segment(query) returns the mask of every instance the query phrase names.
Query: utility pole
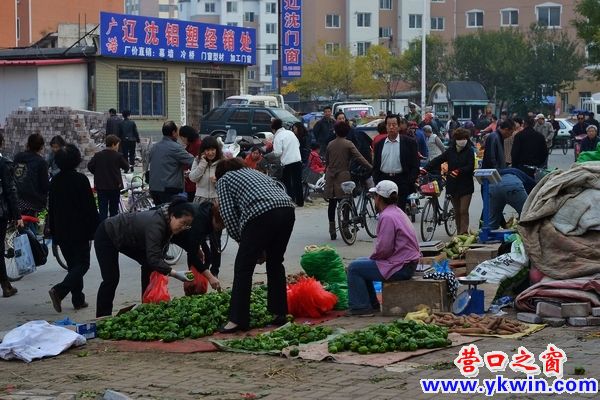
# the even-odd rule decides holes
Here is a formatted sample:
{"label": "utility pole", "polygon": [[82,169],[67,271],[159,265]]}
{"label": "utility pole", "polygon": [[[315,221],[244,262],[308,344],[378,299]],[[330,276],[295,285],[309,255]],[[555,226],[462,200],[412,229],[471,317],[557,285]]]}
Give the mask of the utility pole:
{"label": "utility pole", "polygon": [[278,50],[277,55],[278,53],[277,68],[277,94],[281,94],[282,82],[282,61],[283,57],[282,50],[282,0],[277,0],[278,14],[278,24],[277,22],[278,30]]}
{"label": "utility pole", "polygon": [[421,114],[423,114],[425,109],[426,101],[426,48],[427,26],[428,17],[427,6],[428,0],[423,0],[423,5],[422,28],[422,42],[421,73]]}

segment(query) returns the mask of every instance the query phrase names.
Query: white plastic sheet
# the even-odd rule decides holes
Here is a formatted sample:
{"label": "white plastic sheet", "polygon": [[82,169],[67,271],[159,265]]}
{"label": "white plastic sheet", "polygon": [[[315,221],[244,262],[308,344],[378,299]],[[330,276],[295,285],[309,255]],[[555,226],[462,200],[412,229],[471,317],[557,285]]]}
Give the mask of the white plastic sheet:
{"label": "white plastic sheet", "polygon": [[12,330],[6,334],[0,346],[0,358],[5,360],[18,359],[28,362],[48,356],[56,356],[72,346],[80,346],[86,343],[85,337],[73,331],[56,325],[52,325],[45,321],[39,320],[28,322]]}

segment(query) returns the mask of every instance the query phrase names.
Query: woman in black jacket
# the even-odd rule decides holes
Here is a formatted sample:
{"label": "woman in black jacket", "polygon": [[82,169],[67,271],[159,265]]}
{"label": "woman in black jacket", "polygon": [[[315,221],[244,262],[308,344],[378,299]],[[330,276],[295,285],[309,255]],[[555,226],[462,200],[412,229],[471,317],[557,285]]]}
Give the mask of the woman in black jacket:
{"label": "woman in black jacket", "polygon": [[469,208],[474,188],[473,178],[475,157],[471,143],[469,140],[470,132],[463,128],[458,128],[453,133],[453,140],[448,149],[443,153],[429,162],[425,168],[426,171],[439,170],[442,163],[448,162],[448,169],[446,191],[451,196],[452,206],[454,208],[458,234],[468,233],[469,223]]}
{"label": "woman in black jacket", "polygon": [[[17,221],[17,225],[20,229],[24,227],[17,201],[17,191],[13,173],[12,162],[0,155],[0,251],[1,255],[5,253],[5,240],[7,225],[12,221]],[[17,293],[17,289],[13,287],[9,282],[5,262],[3,255],[0,259],[0,285],[2,289],[3,297],[11,297]],[[3,144],[3,137],[0,133],[0,148]]]}
{"label": "woman in black jacket", "polygon": [[58,313],[62,312],[61,302],[70,292],[73,308],[77,310],[88,306],[83,292],[84,282],[83,278],[90,265],[90,242],[93,238],[99,219],[94,197],[88,178],[83,174],[76,171],[76,167],[80,164],[82,160],[80,151],[72,144],[68,144],[55,154],[55,160],[60,171],[50,182],[48,216],[51,235],[60,248],[68,267],[68,273],[62,282],[57,284],[50,289],[49,294],[54,308]]}

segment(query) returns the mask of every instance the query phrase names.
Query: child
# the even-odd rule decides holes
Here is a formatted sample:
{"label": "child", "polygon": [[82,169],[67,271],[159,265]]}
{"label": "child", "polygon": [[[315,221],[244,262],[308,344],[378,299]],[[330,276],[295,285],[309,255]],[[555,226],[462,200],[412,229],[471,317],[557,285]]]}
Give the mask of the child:
{"label": "child", "polygon": [[311,152],[308,159],[308,165],[310,170],[318,174],[323,174],[325,171],[325,167],[321,158],[319,154],[320,149],[320,145],[317,143],[313,143],[311,146]]}

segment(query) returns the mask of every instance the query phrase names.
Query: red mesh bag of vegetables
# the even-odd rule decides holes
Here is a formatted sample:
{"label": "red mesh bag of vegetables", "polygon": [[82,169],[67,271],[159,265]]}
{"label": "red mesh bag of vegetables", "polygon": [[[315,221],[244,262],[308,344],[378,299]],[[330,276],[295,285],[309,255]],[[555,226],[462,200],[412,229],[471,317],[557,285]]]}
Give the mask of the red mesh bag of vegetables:
{"label": "red mesh bag of vegetables", "polygon": [[194,275],[193,281],[189,282],[183,282],[184,292],[187,297],[188,296],[204,294],[207,292],[208,286],[208,279],[202,274],[193,266],[190,267],[191,271]]}
{"label": "red mesh bag of vegetables", "polygon": [[143,294],[143,298],[142,299],[143,303],[159,303],[163,301],[170,302],[170,295],[168,289],[168,277],[156,271],[153,271],[150,276],[150,280],[149,284]]}
{"label": "red mesh bag of vegetables", "polygon": [[317,318],[322,316],[333,309],[337,302],[337,296],[325,290],[321,284],[314,278],[308,277],[299,280],[297,283],[289,285],[287,291],[288,312],[295,317],[304,317]]}

